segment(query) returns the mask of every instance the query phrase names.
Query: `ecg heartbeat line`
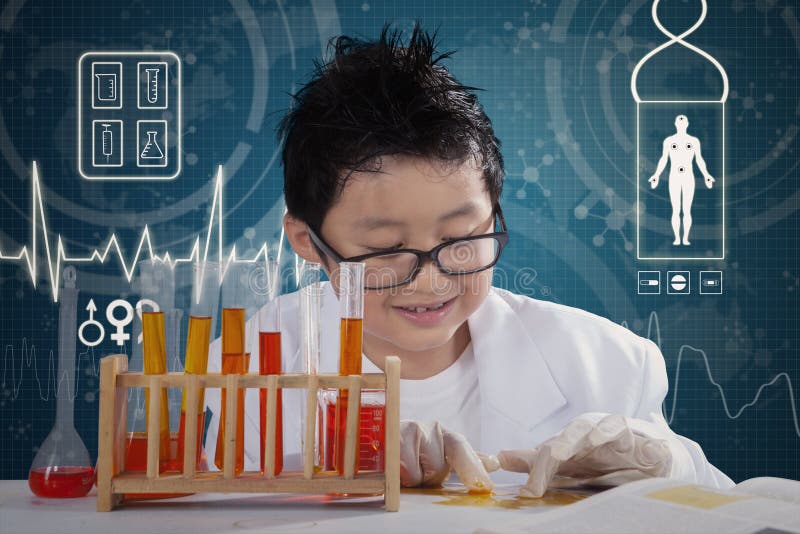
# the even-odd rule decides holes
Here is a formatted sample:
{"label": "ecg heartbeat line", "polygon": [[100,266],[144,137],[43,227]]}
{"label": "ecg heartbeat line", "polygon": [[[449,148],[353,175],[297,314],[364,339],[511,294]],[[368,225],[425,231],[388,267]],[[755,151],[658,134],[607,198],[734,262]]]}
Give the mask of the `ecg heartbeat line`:
{"label": "ecg heartbeat line", "polygon": [[[198,235],[187,257],[174,257],[168,252],[159,255],[155,251],[149,228],[145,225],[132,260],[127,264],[123,251],[115,234],[111,236],[104,247],[94,249],[88,256],[71,256],[65,251],[61,235],[58,235],[54,252],[50,239],[43,203],[38,166],[34,160],[32,167],[32,229],[30,245],[24,245],[17,254],[6,254],[0,249],[0,260],[20,262],[26,267],[35,289],[38,278],[38,245],[40,232],[47,263],[47,270],[54,302],[58,301],[60,275],[64,264],[93,262],[103,264],[113,255],[118,258],[127,281],[131,282],[137,265],[144,253],[148,259],[165,263],[173,268],[180,264],[208,260],[215,228],[217,233],[217,260],[221,266],[220,273],[222,279],[230,264],[235,262],[250,263],[258,261],[262,256],[267,260],[268,254],[268,247],[265,241],[252,258],[238,259],[236,255],[236,244],[232,245],[230,252],[225,256],[223,250],[223,190],[224,178],[222,165],[218,167],[210,213],[209,223],[203,240]],[[283,246],[284,230],[282,227],[276,257],[279,265]],[[299,259],[295,258],[295,269],[299,268]]]}
{"label": "ecg heartbeat line", "polygon": [[[746,409],[756,405],[765,389],[778,383],[782,378],[786,383],[795,433],[800,439],[800,423],[798,416],[793,386],[791,378],[787,372],[781,372],[765,383],[759,386],[752,400],[742,405],[738,410],[734,411],[730,407],[722,385],[714,379],[706,352],[690,345],[684,344],[679,348],[674,376],[671,386],[673,392],[670,409],[668,414],[664,405],[662,405],[662,412],[667,422],[671,425],[675,416],[681,367],[686,352],[691,351],[701,357],[709,383],[718,390],[726,416],[730,419],[734,420],[740,417]],[[657,314],[654,310],[649,317],[646,338],[653,340],[661,349],[662,343],[659,319]]]}

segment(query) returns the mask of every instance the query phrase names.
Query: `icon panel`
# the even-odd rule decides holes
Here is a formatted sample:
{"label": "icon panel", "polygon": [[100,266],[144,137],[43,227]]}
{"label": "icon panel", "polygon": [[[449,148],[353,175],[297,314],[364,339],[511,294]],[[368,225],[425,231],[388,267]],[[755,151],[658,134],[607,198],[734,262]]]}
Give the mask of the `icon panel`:
{"label": "icon panel", "polygon": [[77,165],[79,174],[85,179],[126,181],[143,180],[170,180],[180,175],[182,158],[181,123],[182,119],[181,84],[181,62],[177,55],[169,51],[93,51],[84,53],[78,60],[78,115],[77,134],[78,144]]}

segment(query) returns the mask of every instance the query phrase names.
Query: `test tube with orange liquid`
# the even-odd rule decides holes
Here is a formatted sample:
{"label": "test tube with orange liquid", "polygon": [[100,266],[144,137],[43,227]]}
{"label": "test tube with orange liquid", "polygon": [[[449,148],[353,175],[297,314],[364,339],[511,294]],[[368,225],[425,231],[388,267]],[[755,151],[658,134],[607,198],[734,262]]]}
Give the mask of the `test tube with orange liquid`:
{"label": "test tube with orange liquid", "polygon": [[[221,370],[222,374],[246,374],[249,367],[249,360],[250,354],[245,352],[245,308],[229,308],[225,307],[222,311],[222,355]],[[244,390],[240,389],[237,393],[236,432],[235,473],[240,474],[244,468]],[[215,464],[220,470],[224,470],[224,430],[226,423],[227,412],[226,405],[226,388],[222,388],[220,423],[217,436],[217,443],[215,453]]]}
{"label": "test tube with orange liquid", "polygon": [[[214,315],[216,315],[219,292],[219,266],[215,263],[200,262],[194,265],[193,272],[193,280],[189,321],[187,333],[184,370],[185,374],[194,374],[203,375],[207,373],[208,359],[208,352]],[[202,439],[205,426],[204,397],[204,388],[200,388],[198,395],[197,432],[197,468],[200,468],[203,455]],[[182,465],[185,445],[186,412],[186,394],[185,389],[182,396],[181,413],[178,435],[178,445],[176,459],[179,465]]]}
{"label": "test tube with orange liquid", "polygon": [[[259,285],[261,290],[256,292],[264,298],[258,299],[259,347],[259,374],[264,375],[282,373],[281,349],[280,314],[280,302],[277,297],[280,291],[279,265],[277,261],[269,259],[263,262],[262,281]],[[283,464],[282,392],[279,388],[276,393],[276,421],[274,475],[278,475],[282,470]],[[265,471],[265,450],[267,426],[266,416],[267,412],[267,390],[262,388],[259,392],[260,398],[260,468],[262,475]]]}
{"label": "test tube with orange liquid", "polygon": [[[339,374],[345,376],[362,373],[362,342],[363,320],[364,276],[364,264],[357,262],[342,262],[338,264],[340,270],[339,283],[340,322],[340,363]],[[340,389],[336,409],[334,464],[338,474],[342,475],[344,471],[344,454],[346,435],[346,427],[347,407],[349,395],[347,389]],[[355,473],[357,473],[360,461],[358,448],[356,448]]]}
{"label": "test tube with orange liquid", "polygon": [[[164,320],[164,312],[152,312],[142,312],[142,337],[144,368],[144,374],[165,374],[167,369],[166,352],[166,342]],[[159,448],[159,471],[163,472],[167,467],[170,457],[170,431],[167,390],[162,388],[160,407]],[[149,415],[149,410],[154,407],[149,406],[149,388],[145,388],[145,413]]]}
{"label": "test tube with orange liquid", "polygon": [[[261,296],[263,280],[262,273],[263,267],[257,262],[235,262],[228,265],[222,281],[222,337],[221,342],[222,374],[247,374],[250,366],[250,353],[257,343],[257,335],[258,320],[253,316],[258,307],[257,303]],[[244,469],[245,446],[244,437],[245,387],[237,390],[236,430],[235,467],[234,472],[239,475]],[[220,423],[218,430],[215,457],[215,464],[220,470],[224,470],[224,432],[226,417],[232,415],[226,408],[226,389],[222,388]]]}

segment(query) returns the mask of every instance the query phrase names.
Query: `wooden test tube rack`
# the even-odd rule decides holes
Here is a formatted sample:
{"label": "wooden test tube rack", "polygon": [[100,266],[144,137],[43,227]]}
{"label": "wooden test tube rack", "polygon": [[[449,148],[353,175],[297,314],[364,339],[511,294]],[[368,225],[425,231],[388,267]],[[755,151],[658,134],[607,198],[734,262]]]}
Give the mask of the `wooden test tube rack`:
{"label": "wooden test tube rack", "polygon": [[[156,375],[127,371],[127,355],[110,355],[101,360],[100,400],[97,475],[97,511],[110,511],[123,504],[122,495],[128,493],[324,493],[384,494],[385,511],[399,510],[400,480],[399,392],[400,360],[395,356],[386,356],[385,372],[346,376],[330,374],[297,374],[263,375],[214,374],[198,375],[175,373]],[[284,471],[274,476],[276,422],[276,397],[278,389],[298,388],[307,390],[307,421],[316,421],[317,393],[320,388],[349,389],[343,476],[331,471],[314,472],[315,425],[307,423],[303,449],[304,471]],[[198,394],[202,388],[225,388],[228,414],[237,414],[237,388],[267,389],[267,423],[264,473],[249,470],[235,476],[236,417],[227,417],[224,431],[224,471],[197,472],[197,432],[203,432],[197,426]],[[186,407],[183,470],[179,473],[159,474],[159,409],[149,409],[147,424],[147,467],[145,472],[124,472],[128,388],[149,387],[149,406],[159,406],[162,387],[183,388],[186,393]],[[365,472],[354,476],[359,432],[361,389],[385,389],[385,466],[383,472]]]}

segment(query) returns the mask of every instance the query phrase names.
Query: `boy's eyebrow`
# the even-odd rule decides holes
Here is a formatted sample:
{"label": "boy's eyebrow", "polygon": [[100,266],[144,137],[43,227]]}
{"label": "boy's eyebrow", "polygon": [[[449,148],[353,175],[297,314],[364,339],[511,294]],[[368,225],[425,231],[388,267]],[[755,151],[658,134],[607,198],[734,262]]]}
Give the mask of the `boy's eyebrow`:
{"label": "boy's eyebrow", "polygon": [[472,201],[470,201],[460,207],[453,210],[439,217],[439,222],[443,221],[461,216],[474,214],[477,210],[477,205]]}
{"label": "boy's eyebrow", "polygon": [[[404,226],[405,222],[383,217],[367,216],[360,219],[356,223],[360,229],[368,231],[388,226]],[[470,215],[476,212],[477,208],[474,202],[471,201],[453,210],[442,215],[437,219],[441,222],[450,219],[466,215]]]}

